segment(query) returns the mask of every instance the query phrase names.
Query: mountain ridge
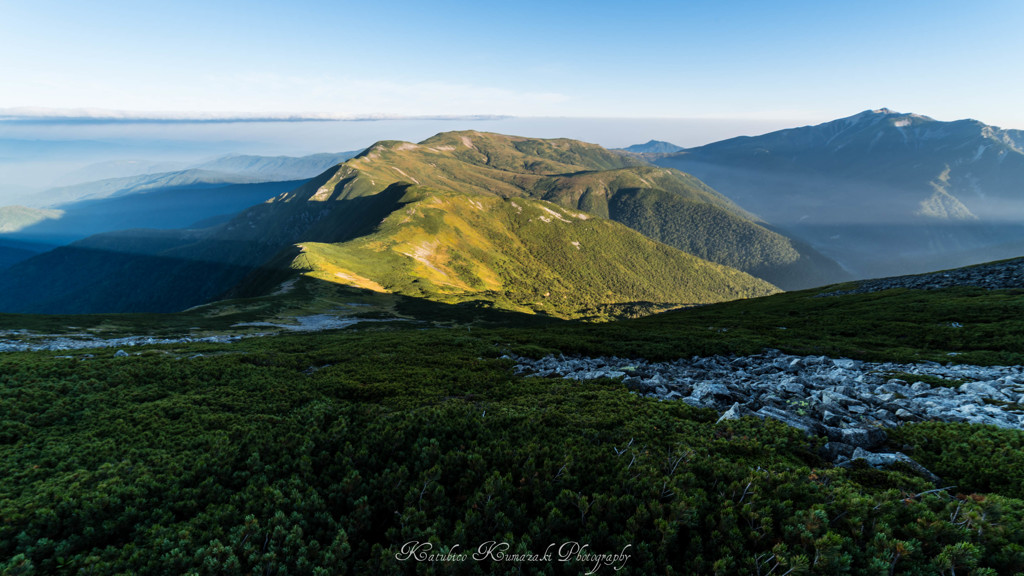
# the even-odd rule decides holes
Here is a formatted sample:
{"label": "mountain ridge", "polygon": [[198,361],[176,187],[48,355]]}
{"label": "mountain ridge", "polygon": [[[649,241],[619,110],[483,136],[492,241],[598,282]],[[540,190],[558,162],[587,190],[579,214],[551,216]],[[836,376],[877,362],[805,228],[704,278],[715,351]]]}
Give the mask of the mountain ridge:
{"label": "mountain ridge", "polygon": [[[619,221],[657,240],[706,259],[752,272],[785,289],[794,289],[848,278],[840,267],[804,244],[796,245],[739,206],[690,175],[650,165],[643,160],[627,154],[568,139],[545,140],[470,131],[442,133],[417,144],[397,141],[381,141],[336,169],[333,175],[324,175],[297,190],[277,197],[272,202],[339,200],[377,192],[395,181],[504,197],[530,196]],[[673,202],[700,203],[704,212],[686,210],[657,217],[670,222],[648,226],[638,220],[635,211],[611,209],[624,203],[637,204],[636,196],[643,190]],[[708,212],[732,226],[720,236],[745,234],[752,242],[726,244],[716,240],[717,233],[702,223]],[[667,226],[676,229],[675,235],[658,232]],[[765,255],[776,250],[784,251],[789,256]],[[695,237],[687,230],[705,230]]]}

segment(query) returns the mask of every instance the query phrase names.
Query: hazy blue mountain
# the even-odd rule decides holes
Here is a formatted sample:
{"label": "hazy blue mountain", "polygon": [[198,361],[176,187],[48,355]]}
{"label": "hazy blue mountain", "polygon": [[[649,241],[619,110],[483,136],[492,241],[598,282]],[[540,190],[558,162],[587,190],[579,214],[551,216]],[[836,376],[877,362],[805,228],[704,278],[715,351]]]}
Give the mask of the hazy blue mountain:
{"label": "hazy blue mountain", "polygon": [[1020,131],[1004,130],[973,120],[943,122],[924,116],[879,109],[818,125],[779,131],[760,136],[733,138],[656,159],[655,164],[677,168],[695,175],[748,210],[807,241],[861,277],[907,273],[962,264],[946,255],[973,253],[982,261],[1000,257],[984,249],[1024,238],[1024,137]]}
{"label": "hazy blue mountain", "polygon": [[116,196],[121,196],[154,190],[188,186],[212,186],[265,181],[261,177],[199,169],[187,169],[177,171],[107,179],[55,188],[40,193],[35,196],[37,204],[52,207],[65,207],[75,202],[86,200],[96,200]]}
{"label": "hazy blue mountain", "polygon": [[105,180],[180,171],[188,169],[190,165],[185,162],[150,160],[110,160],[87,165],[81,168],[73,170],[62,175],[52,183],[57,186],[65,187],[83,183]]}
{"label": "hazy blue mountain", "polygon": [[195,166],[195,168],[219,172],[245,175],[273,181],[309,179],[334,166],[356,156],[361,151],[348,151],[339,153],[322,153],[300,157],[278,156],[230,155]]}
{"label": "hazy blue mountain", "polygon": [[[253,205],[258,204],[302,184],[304,180],[241,184],[216,184],[200,181],[190,184],[170,185],[96,199],[82,200],[64,205],[61,210],[37,210],[33,213],[53,214],[9,231],[4,237],[54,244],[66,244],[95,234],[136,228],[167,229],[205,227],[224,220]],[[4,212],[9,208],[0,208],[0,219]]]}
{"label": "hazy blue mountain", "polygon": [[684,148],[668,142],[655,140],[651,140],[644,144],[640,144],[632,145],[622,149],[628,152],[640,154],[669,154],[678,152],[683,150]]}
{"label": "hazy blue mountain", "polygon": [[[225,156],[186,170],[113,178],[52,189],[36,196],[37,204],[46,204],[54,208],[0,207],[0,233],[11,237],[62,245],[93,234],[135,228],[169,229],[211,225],[228,219],[239,211],[296,187],[304,180],[314,176],[356,154],[352,151],[334,154],[319,154],[301,157]],[[97,165],[98,172],[135,169],[135,163],[106,163]],[[155,165],[140,161],[139,166]]]}
{"label": "hazy blue mountain", "polygon": [[[112,196],[132,194],[151,190],[187,186],[235,184],[309,179],[356,155],[358,151],[318,154],[300,157],[277,156],[229,155],[188,167],[171,171],[149,172],[77,183],[50,189],[33,195],[33,205],[50,207],[61,206],[80,200],[93,200]],[[79,174],[130,172],[142,166],[166,166],[170,163],[127,162],[104,162],[82,170]]]}
{"label": "hazy blue mountain", "polygon": [[0,271],[1,271],[17,263],[25,260],[54,248],[53,245],[11,239],[0,236]]}

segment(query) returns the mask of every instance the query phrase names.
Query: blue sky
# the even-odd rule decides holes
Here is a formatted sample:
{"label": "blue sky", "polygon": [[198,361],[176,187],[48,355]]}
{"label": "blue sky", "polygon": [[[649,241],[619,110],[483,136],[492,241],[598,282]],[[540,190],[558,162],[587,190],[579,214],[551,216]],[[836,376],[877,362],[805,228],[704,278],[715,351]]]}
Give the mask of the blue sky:
{"label": "blue sky", "polygon": [[115,1],[84,2],[0,0],[0,108],[34,107],[229,114],[313,113],[343,115],[421,115],[500,114],[529,116],[716,118],[820,122],[883,106],[947,120],[970,117],[1008,128],[1024,128],[1024,77],[1019,59],[1024,52],[1024,2],[1013,0],[982,2],[909,1],[897,2],[762,1],[588,2],[301,1],[285,2],[186,0],[171,2]]}

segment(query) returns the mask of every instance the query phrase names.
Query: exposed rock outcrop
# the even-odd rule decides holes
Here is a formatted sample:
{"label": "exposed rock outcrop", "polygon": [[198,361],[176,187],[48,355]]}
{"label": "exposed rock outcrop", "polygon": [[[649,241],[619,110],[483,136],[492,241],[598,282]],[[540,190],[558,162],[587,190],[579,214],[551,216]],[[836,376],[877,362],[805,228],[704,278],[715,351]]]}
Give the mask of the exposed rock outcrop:
{"label": "exposed rock outcrop", "polygon": [[667,400],[678,399],[691,405],[724,411],[718,422],[749,416],[776,419],[812,435],[828,437],[822,456],[838,464],[862,457],[874,466],[888,466],[898,461],[906,463],[926,477],[934,476],[902,453],[872,454],[886,442],[885,430],[908,422],[935,421],[985,424],[1024,430],[1024,367],[882,363],[865,362],[852,359],[788,355],[772,349],[757,355],[700,357],[663,362],[608,357],[592,358],[550,356],[537,360],[514,356],[517,372],[529,376],[577,379],[618,378],[635,393]]}
{"label": "exposed rock outcrop", "polygon": [[835,291],[819,294],[818,297],[822,297],[873,292],[898,288],[930,290],[963,286],[969,286],[990,289],[1011,289],[1024,287],[1024,258],[1013,259],[970,267],[909,276],[901,276],[868,280],[858,282],[856,288]]}

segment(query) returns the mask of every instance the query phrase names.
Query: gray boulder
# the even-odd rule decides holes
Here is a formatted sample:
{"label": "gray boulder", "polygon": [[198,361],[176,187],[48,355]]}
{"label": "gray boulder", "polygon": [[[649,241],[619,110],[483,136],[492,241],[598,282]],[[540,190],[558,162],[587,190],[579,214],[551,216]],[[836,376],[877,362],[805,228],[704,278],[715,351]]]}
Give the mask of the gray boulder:
{"label": "gray boulder", "polygon": [[901,452],[887,453],[871,453],[861,448],[857,448],[852,455],[851,460],[863,459],[871,466],[877,468],[887,468],[897,463],[901,463],[906,465],[926,479],[933,483],[937,484],[942,481],[939,477],[924,467]]}
{"label": "gray boulder", "polygon": [[809,435],[816,435],[823,427],[812,419],[789,413],[781,409],[769,406],[764,406],[755,412],[755,414],[764,418],[771,418],[780,421]]}
{"label": "gray boulder", "polygon": [[861,448],[870,449],[881,445],[887,440],[887,436],[885,432],[878,428],[846,428],[840,430],[839,439],[842,443]]}
{"label": "gray boulder", "polygon": [[855,447],[841,442],[835,442],[829,441],[819,451],[819,455],[825,460],[833,463],[850,459],[856,449]]}

